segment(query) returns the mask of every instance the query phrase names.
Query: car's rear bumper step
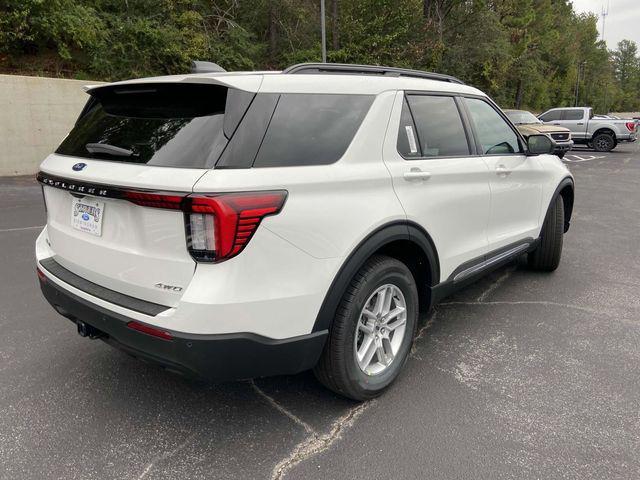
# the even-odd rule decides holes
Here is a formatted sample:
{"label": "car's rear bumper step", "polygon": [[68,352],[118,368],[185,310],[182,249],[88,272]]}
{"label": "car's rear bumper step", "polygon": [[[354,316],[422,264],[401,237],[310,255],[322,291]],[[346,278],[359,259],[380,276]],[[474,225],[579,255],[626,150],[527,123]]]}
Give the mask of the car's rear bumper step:
{"label": "car's rear bumper step", "polygon": [[55,277],[76,288],[90,295],[110,303],[150,316],[155,316],[171,307],[150,302],[129,296],[101,286],[87,280],[64,268],[51,257],[39,261],[39,265]]}
{"label": "car's rear bumper step", "polygon": [[137,357],[160,365],[170,370],[193,377],[211,381],[219,381],[298,373],[315,367],[325,343],[327,330],[283,340],[276,340],[248,333],[209,335],[190,334],[166,330],[171,336],[171,341],[156,337],[127,327],[132,319],[100,307],[71,293],[53,282],[40,278],[40,285],[44,296],[57,311],[75,323],[82,322],[84,327],[89,327],[94,336]]}

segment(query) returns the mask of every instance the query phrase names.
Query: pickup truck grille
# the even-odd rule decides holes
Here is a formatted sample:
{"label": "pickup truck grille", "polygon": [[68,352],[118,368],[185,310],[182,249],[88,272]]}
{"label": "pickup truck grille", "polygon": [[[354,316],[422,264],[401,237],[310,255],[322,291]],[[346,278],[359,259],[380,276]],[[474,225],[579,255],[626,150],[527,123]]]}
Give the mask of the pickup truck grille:
{"label": "pickup truck grille", "polygon": [[568,140],[570,134],[568,133],[551,133],[551,137],[555,140]]}

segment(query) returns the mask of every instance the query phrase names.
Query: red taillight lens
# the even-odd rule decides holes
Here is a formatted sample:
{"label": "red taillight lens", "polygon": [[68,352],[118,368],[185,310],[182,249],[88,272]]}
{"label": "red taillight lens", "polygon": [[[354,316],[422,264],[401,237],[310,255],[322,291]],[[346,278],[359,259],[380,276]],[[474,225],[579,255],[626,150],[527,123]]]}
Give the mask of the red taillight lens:
{"label": "red taillight lens", "polygon": [[635,130],[636,126],[635,122],[627,122],[626,125],[627,129],[631,132],[633,132]]}
{"label": "red taillight lens", "polygon": [[187,214],[187,239],[189,251],[195,259],[200,261],[217,262],[228,259],[240,253],[248,243],[264,217],[276,214],[282,209],[287,196],[287,191],[270,191],[266,192],[231,193],[212,196],[188,196],[183,207]]}
{"label": "red taillight lens", "polygon": [[47,278],[45,274],[41,271],[39,267],[36,267],[36,272],[39,279],[43,283],[47,281]]}
{"label": "red taillight lens", "polygon": [[172,341],[173,339],[172,335],[168,332],[139,322],[132,321],[127,323],[127,327],[140,332],[168,341]]}
{"label": "red taillight lens", "polygon": [[179,195],[175,195],[151,193],[134,191],[124,191],[123,195],[126,200],[138,205],[147,207],[180,210],[184,197]]}
{"label": "red taillight lens", "polygon": [[247,244],[264,217],[276,214],[281,210],[287,197],[287,191],[275,191],[231,193],[211,195],[202,194],[180,195],[134,191],[123,191],[121,197],[139,206],[183,211],[185,215],[185,222],[187,238],[187,248],[194,259],[203,262],[219,262],[230,258],[240,253]]}

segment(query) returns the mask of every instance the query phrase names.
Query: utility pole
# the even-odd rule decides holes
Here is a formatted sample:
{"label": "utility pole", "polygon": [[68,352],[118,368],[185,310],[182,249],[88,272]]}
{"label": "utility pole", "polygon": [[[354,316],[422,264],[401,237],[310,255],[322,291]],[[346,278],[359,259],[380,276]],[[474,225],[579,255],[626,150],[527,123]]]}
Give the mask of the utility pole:
{"label": "utility pole", "polygon": [[[605,43],[605,49],[606,47],[605,30],[606,18],[609,13],[609,7],[610,5],[609,0],[607,0],[607,6],[606,11],[603,4],[601,13],[602,19],[602,30],[601,35],[602,39]],[[604,114],[608,114],[607,98],[608,96],[608,77],[609,76],[605,77],[604,94]],[[608,59],[607,61],[607,67],[608,65]]]}
{"label": "utility pole", "polygon": [[322,62],[325,63],[327,62],[326,49],[326,36],[325,13],[325,0],[321,0],[321,32],[322,54]]}

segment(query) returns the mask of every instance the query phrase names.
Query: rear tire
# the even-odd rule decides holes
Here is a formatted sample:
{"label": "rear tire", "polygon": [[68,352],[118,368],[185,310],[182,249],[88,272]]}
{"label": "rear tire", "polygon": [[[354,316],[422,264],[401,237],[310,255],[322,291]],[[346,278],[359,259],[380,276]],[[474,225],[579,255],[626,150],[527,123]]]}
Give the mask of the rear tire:
{"label": "rear tire", "polygon": [[600,133],[594,137],[592,141],[594,149],[599,152],[608,152],[614,149],[616,145],[616,140],[612,135],[605,133]]}
{"label": "rear tire", "polygon": [[[379,395],[397,379],[409,355],[416,330],[418,317],[418,292],[414,278],[405,264],[391,257],[377,255],[369,259],[351,281],[340,303],[323,352],[314,372],[319,381],[334,392],[358,401],[370,399]],[[375,316],[378,299],[383,304],[385,298],[390,298],[387,309],[390,313],[385,316],[383,308]],[[360,360],[359,353],[368,351],[364,340],[372,340],[368,343],[375,352],[372,357],[364,354]],[[395,312],[399,312],[404,304],[404,315],[390,316]],[[364,366],[367,357],[370,363]],[[389,318],[388,323],[383,322],[385,318]],[[396,340],[395,334],[401,335]]]}
{"label": "rear tire", "polygon": [[560,262],[563,243],[564,225],[564,204],[562,196],[558,195],[546,216],[541,233],[539,245],[534,251],[528,254],[528,264],[532,269],[540,271],[552,271],[556,270]]}

